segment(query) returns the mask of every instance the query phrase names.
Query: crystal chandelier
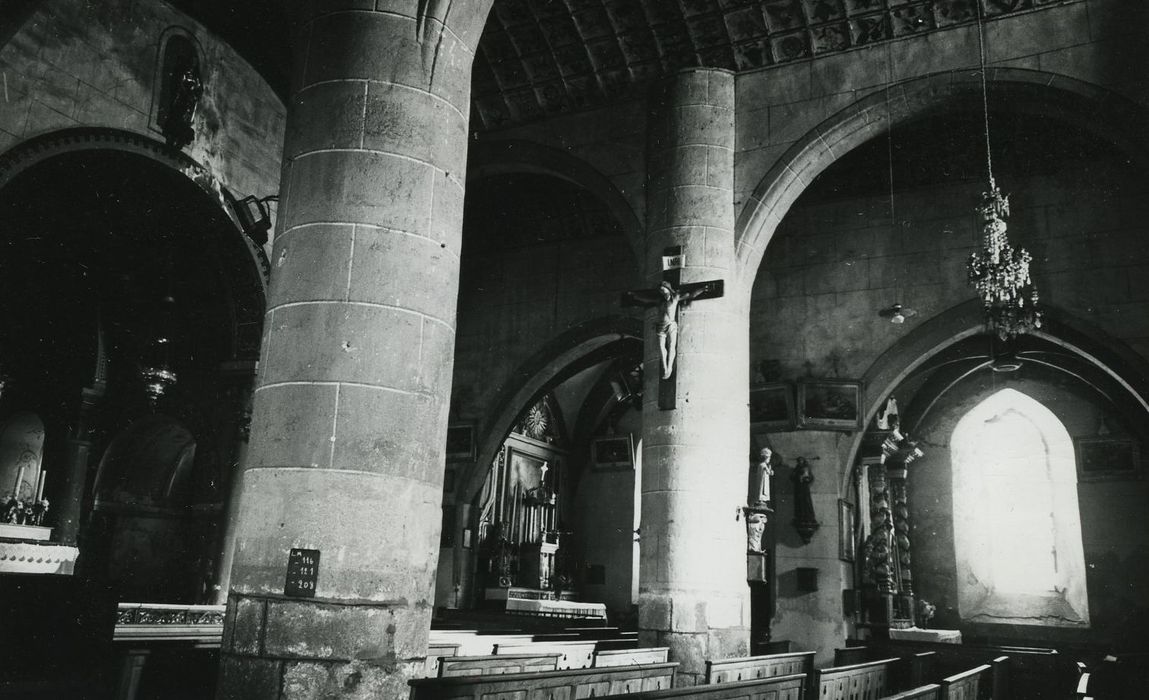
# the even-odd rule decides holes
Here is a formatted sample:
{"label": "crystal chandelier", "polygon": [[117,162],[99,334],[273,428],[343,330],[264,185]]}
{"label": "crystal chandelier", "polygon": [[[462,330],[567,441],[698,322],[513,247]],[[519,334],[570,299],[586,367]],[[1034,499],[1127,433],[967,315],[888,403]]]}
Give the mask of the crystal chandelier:
{"label": "crystal chandelier", "polygon": [[991,176],[989,191],[983,193],[978,210],[982,218],[983,237],[981,250],[971,254],[967,266],[969,284],[974,287],[983,304],[987,328],[1004,341],[1042,326],[1042,313],[1037,307],[1039,296],[1030,276],[1031,254],[1023,248],[1016,248],[1009,243],[1005,218],[1009,216],[1009,200],[994,183]]}
{"label": "crystal chandelier", "polygon": [[980,4],[978,4],[978,31],[988,183],[988,190],[984,192],[978,210],[981,216],[983,234],[981,250],[971,254],[967,264],[968,280],[982,301],[987,329],[1004,341],[1041,327],[1042,314],[1037,305],[1039,296],[1030,276],[1031,254],[1023,248],[1016,248],[1009,243],[1005,218],[1009,217],[1009,199],[996,184],[993,175],[990,142],[988,100],[984,39]]}

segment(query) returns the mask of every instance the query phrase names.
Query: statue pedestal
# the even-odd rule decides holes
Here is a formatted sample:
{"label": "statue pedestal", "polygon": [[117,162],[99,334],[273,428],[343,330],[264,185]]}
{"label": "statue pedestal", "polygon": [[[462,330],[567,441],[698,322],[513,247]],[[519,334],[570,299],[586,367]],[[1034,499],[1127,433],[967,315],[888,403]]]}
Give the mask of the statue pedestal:
{"label": "statue pedestal", "polygon": [[[0,540],[0,573],[49,574],[72,575],[79,552],[78,548],[69,546],[44,542],[17,542]],[[50,532],[50,528],[31,528],[46,530]],[[9,527],[31,527],[29,526],[5,526]]]}

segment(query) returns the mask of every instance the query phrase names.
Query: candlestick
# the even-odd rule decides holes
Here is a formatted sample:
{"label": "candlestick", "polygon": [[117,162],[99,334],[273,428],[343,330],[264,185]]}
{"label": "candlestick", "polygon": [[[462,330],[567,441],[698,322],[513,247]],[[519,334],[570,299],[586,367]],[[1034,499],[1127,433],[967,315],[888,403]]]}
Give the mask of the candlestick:
{"label": "candlestick", "polygon": [[13,498],[18,500],[20,497],[20,487],[26,469],[26,465],[20,465],[13,489]]}
{"label": "candlestick", "polygon": [[35,500],[38,501],[42,500],[44,488],[46,480],[46,470],[42,470],[40,473],[37,486]]}

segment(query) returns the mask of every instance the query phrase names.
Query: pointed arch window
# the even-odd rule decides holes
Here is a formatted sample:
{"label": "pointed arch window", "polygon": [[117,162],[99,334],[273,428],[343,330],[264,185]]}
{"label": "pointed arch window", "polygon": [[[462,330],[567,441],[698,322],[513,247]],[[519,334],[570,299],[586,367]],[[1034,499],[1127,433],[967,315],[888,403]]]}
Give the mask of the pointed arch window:
{"label": "pointed arch window", "polygon": [[1023,393],[1007,387],[986,398],[958,421],[951,438],[954,534],[957,563],[959,611],[963,620],[975,622],[1072,626],[1087,625],[1089,619],[1073,443],[1064,425],[1047,407]]}

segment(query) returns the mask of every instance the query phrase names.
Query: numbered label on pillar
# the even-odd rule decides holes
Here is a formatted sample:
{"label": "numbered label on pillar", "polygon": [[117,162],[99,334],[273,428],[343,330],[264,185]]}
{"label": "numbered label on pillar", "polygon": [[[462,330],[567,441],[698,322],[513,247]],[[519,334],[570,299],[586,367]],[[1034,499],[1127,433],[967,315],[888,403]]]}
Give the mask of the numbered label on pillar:
{"label": "numbered label on pillar", "polygon": [[292,548],[289,554],[284,595],[298,597],[314,597],[318,578],[320,554],[319,550]]}

